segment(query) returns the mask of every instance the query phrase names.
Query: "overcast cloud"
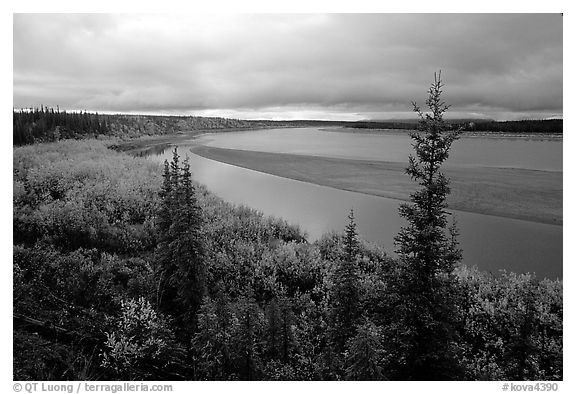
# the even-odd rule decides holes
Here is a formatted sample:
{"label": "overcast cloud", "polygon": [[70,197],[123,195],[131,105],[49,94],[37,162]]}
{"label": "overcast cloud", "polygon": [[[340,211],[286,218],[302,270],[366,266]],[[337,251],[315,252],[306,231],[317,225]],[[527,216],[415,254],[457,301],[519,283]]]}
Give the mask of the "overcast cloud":
{"label": "overcast cloud", "polygon": [[42,15],[16,14],[14,18],[14,108],[46,105],[95,111],[210,115],[249,118],[387,119],[410,116],[410,101],[416,100],[423,104],[434,71],[441,69],[446,84],[445,99],[452,105],[451,116],[482,117],[509,119],[562,116],[562,15],[447,14],[211,15]]}

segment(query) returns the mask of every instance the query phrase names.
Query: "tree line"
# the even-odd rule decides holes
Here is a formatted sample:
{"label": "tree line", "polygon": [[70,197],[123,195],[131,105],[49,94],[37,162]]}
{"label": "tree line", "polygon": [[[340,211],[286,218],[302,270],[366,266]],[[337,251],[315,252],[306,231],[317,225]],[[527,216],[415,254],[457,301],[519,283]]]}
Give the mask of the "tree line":
{"label": "tree line", "polygon": [[[127,115],[117,114],[113,115],[84,112],[70,112],[42,106],[38,108],[23,109],[13,112],[13,144],[17,146],[39,142],[57,141],[61,139],[73,139],[111,135],[122,138],[136,138],[145,135],[171,134],[204,130],[228,130],[273,127],[341,127],[361,129],[393,129],[411,131],[417,129],[417,121],[331,121],[309,120],[276,121],[266,120],[245,120],[216,117],[181,116]],[[459,129],[465,132],[485,132],[539,134],[561,134],[563,130],[563,119],[510,121],[470,120],[456,120],[445,121],[448,128],[455,130]]]}
{"label": "tree line", "polygon": [[[460,130],[463,132],[483,132],[506,133],[529,134],[563,134],[563,119],[534,120],[498,121],[481,119],[477,120],[473,119],[466,120],[458,119],[444,121],[451,130]],[[360,121],[345,124],[345,127],[364,129],[386,129],[413,130],[417,129],[417,123],[409,121],[395,121],[391,122],[385,121]]]}
{"label": "tree line", "polygon": [[145,135],[171,134],[199,130],[256,128],[278,125],[283,127],[286,124],[263,121],[256,121],[233,119],[218,117],[180,116],[129,115],[117,114],[101,114],[84,111],[61,111],[59,107],[53,108],[42,106],[38,108],[21,109],[13,112],[13,144],[17,146],[39,142],[50,142],[65,139],[75,139],[102,136],[114,136],[122,138],[136,138]]}
{"label": "tree line", "polygon": [[530,120],[508,121],[502,121],[476,122],[472,121],[461,125],[465,131],[487,132],[510,133],[537,134],[563,134],[563,119],[549,119],[547,120]]}
{"label": "tree line", "polygon": [[105,135],[109,133],[109,121],[106,116],[100,115],[98,113],[78,112],[68,112],[42,106],[40,108],[22,109],[19,111],[13,111],[13,144],[18,146],[38,142],[74,138],[85,135]]}

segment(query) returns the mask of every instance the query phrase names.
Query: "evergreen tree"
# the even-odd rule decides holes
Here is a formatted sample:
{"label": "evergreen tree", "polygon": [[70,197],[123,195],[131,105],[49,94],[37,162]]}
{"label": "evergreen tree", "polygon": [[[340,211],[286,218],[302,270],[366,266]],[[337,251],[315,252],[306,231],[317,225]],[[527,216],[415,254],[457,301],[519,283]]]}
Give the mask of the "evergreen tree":
{"label": "evergreen tree", "polygon": [[441,98],[443,84],[439,73],[429,89],[429,98],[425,101],[432,114],[426,114],[413,102],[414,110],[420,117],[419,131],[411,134],[417,157],[410,156],[407,174],[420,185],[421,189],[411,194],[411,204],[402,204],[399,212],[408,222],[408,226],[402,228],[395,240],[399,260],[398,274],[393,283],[397,303],[392,306],[394,317],[395,336],[399,341],[397,359],[402,361],[398,370],[401,379],[420,379],[429,380],[454,378],[458,372],[456,356],[452,352],[455,333],[456,315],[454,301],[455,283],[452,275],[455,265],[461,260],[461,253],[456,240],[456,231],[454,227],[447,231],[446,197],[449,193],[448,180],[440,170],[442,164],[447,159],[451,144],[459,137],[459,131],[450,130],[442,118],[448,107]]}
{"label": "evergreen tree", "polygon": [[283,294],[278,297],[271,300],[266,311],[266,344],[267,356],[271,359],[276,360],[280,360],[285,364],[289,363],[290,359],[291,351],[294,345],[294,336],[292,330],[292,326],[294,322],[294,317],[292,311],[290,300]]}
{"label": "evergreen tree", "polygon": [[384,353],[381,342],[379,329],[375,324],[368,320],[358,327],[356,335],[348,341],[347,346],[348,350],[346,354],[346,380],[358,380],[367,381],[380,380],[384,379],[384,375],[382,367]]}
{"label": "evergreen tree", "polygon": [[[172,264],[173,260],[173,251],[170,246],[172,239],[171,229],[175,216],[175,207],[174,197],[175,189],[179,186],[174,183],[171,170],[172,161],[170,165],[166,160],[164,164],[163,183],[159,195],[161,201],[156,226],[158,234],[158,247],[156,250],[156,259],[158,266],[157,270],[158,278],[158,284],[156,298],[157,305],[161,308],[163,312],[173,315],[177,314],[177,309],[173,302],[176,297],[176,291],[170,284],[170,280],[175,274],[175,266]],[[177,158],[177,151],[175,150],[173,155]]]}
{"label": "evergreen tree", "polygon": [[165,295],[171,290],[169,287],[169,278],[174,275],[174,267],[171,263],[173,259],[172,252],[170,245],[172,239],[170,231],[175,217],[174,189],[178,187],[172,176],[172,168],[175,160],[178,160],[176,148],[173,153],[173,159],[170,163],[166,160],[164,164],[163,183],[159,195],[161,201],[156,226],[158,233],[158,247],[156,251],[159,278],[158,279],[157,304],[161,307],[164,312],[173,313],[169,307],[170,301],[174,299],[175,294]]}
{"label": "evergreen tree", "polygon": [[348,217],[349,221],[345,229],[345,241],[344,246],[345,260],[349,262],[354,262],[358,253],[359,247],[358,237],[354,215],[353,209],[351,209]]}
{"label": "evergreen tree", "polygon": [[333,278],[333,287],[331,293],[331,309],[330,313],[331,329],[331,337],[336,352],[341,353],[345,350],[345,344],[355,334],[355,327],[359,314],[359,291],[357,266],[358,244],[358,239],[353,211],[351,210],[349,216],[349,222],[346,227],[345,232],[343,257],[339,262],[335,270]]}
{"label": "evergreen tree", "polygon": [[189,164],[186,159],[181,169],[177,149],[174,149],[172,163],[165,163],[163,184],[160,194],[162,202],[159,212],[158,227],[160,234],[157,255],[159,281],[157,300],[162,310],[172,315],[185,331],[192,332],[195,325],[195,315],[201,304],[205,289],[204,283],[205,277],[204,251],[201,228],[202,224],[201,211],[195,196],[195,189],[192,183]]}
{"label": "evergreen tree", "polygon": [[230,378],[231,368],[231,359],[232,316],[230,303],[226,295],[222,291],[218,291],[215,301],[206,297],[198,315],[198,331],[195,335],[193,341],[193,347],[195,355],[196,374],[195,378],[203,380],[225,380]]}
{"label": "evergreen tree", "polygon": [[13,110],[13,141],[14,145],[30,144],[35,142],[52,141],[62,138],[75,138],[82,135],[99,134],[104,134],[108,132],[105,126],[105,119],[100,123],[101,116],[97,113],[92,114],[85,111],[77,113],[73,112],[69,113],[51,108],[41,105],[40,108],[21,109],[19,112]]}
{"label": "evergreen tree", "polygon": [[261,368],[261,355],[263,327],[262,315],[259,307],[254,298],[253,291],[249,288],[247,294],[241,297],[236,305],[236,311],[237,323],[233,334],[232,341],[234,345],[233,358],[241,379],[246,380],[257,380],[260,374]]}
{"label": "evergreen tree", "polygon": [[510,316],[510,321],[514,321],[515,330],[511,336],[511,344],[505,348],[504,356],[508,361],[507,375],[512,377],[515,380],[530,380],[530,377],[537,376],[538,364],[537,360],[539,351],[538,346],[537,312],[536,300],[537,282],[533,279],[526,283],[518,292],[519,303],[521,306],[518,311],[518,316]]}
{"label": "evergreen tree", "polygon": [[266,352],[269,359],[274,360],[278,359],[280,354],[280,348],[279,344],[280,340],[281,324],[280,310],[278,303],[276,299],[272,299],[268,305],[266,312],[266,319],[267,317],[266,326]]}
{"label": "evergreen tree", "polygon": [[[205,280],[204,245],[202,231],[202,220],[201,211],[196,198],[195,189],[192,183],[189,163],[187,158],[183,164],[181,182],[176,193],[177,206],[175,212],[175,218],[171,230],[173,237],[172,246],[175,252],[174,258],[177,268],[175,281],[177,286],[179,299],[189,314],[195,313],[201,304],[205,289],[204,284]],[[191,315],[186,319],[191,322]]]}
{"label": "evergreen tree", "polygon": [[172,194],[172,183],[170,169],[170,165],[166,159],[164,163],[163,181],[159,196],[161,200],[157,223],[157,227],[160,241],[161,242],[167,239],[169,229],[172,222],[172,205],[170,201]]}

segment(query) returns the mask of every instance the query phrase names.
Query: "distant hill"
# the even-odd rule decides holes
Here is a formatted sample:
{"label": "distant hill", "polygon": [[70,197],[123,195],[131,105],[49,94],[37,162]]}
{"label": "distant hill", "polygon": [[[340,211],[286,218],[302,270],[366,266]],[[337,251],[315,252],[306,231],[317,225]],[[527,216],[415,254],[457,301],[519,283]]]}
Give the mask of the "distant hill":
{"label": "distant hill", "polygon": [[[125,138],[134,138],[145,135],[173,134],[194,131],[200,132],[204,130],[230,130],[275,127],[331,127],[335,126],[360,129],[391,129],[416,130],[418,119],[412,119],[349,121],[304,120],[277,121],[263,120],[246,120],[215,117],[180,116],[126,115],[121,114],[111,115],[83,112],[69,112],[42,107],[29,110],[13,111],[13,145],[20,145],[46,141],[54,141],[62,139],[79,138],[101,135],[107,135]],[[524,133],[563,133],[563,119],[507,121],[502,122],[489,119],[447,119],[452,128],[462,127],[464,131],[475,132]]]}
{"label": "distant hill", "polygon": [[[466,132],[485,132],[508,133],[539,134],[559,134],[563,133],[563,119],[529,120],[507,121],[497,121],[490,119],[446,119],[446,122],[454,128],[460,127]],[[416,128],[418,121],[417,119],[399,119],[397,120],[349,122],[351,123],[345,127],[372,129],[403,129],[412,130]]]}
{"label": "distant hill", "polygon": [[43,107],[39,108],[13,111],[13,145],[19,145],[30,144],[38,142],[55,141],[62,139],[76,139],[101,135],[106,135],[124,138],[134,138],[145,135],[151,135],[172,134],[200,130],[240,129],[268,127],[272,126],[277,127],[285,125],[285,122],[258,121],[234,119],[215,117],[134,115],[117,114],[111,115],[86,112],[68,112],[52,108]]}
{"label": "distant hill", "polygon": [[[486,118],[463,118],[459,119],[457,118],[455,119],[444,119],[447,123],[452,124],[461,124],[473,122],[478,123],[490,122],[494,122],[494,119]],[[361,122],[391,123],[398,123],[417,124],[420,120],[416,118],[409,118],[407,119],[376,119],[364,120]]]}
{"label": "distant hill", "polygon": [[548,119],[546,120],[530,120],[508,121],[475,122],[473,122],[463,125],[465,131],[488,132],[510,133],[533,134],[563,134],[563,119]]}

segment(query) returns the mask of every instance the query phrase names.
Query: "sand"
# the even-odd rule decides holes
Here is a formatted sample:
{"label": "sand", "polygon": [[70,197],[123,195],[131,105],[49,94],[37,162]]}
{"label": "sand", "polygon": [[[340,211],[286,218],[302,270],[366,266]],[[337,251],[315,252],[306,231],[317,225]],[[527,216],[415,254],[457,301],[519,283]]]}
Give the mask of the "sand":
{"label": "sand", "polygon": [[[445,174],[450,178],[452,191],[448,199],[450,209],[519,219],[550,224],[562,225],[562,173],[558,172],[503,168],[479,167],[445,167]],[[203,157],[229,164],[296,180],[362,193],[407,201],[417,186],[405,173],[406,163],[346,159],[336,158],[227,149],[197,145],[192,148],[193,152]]]}

